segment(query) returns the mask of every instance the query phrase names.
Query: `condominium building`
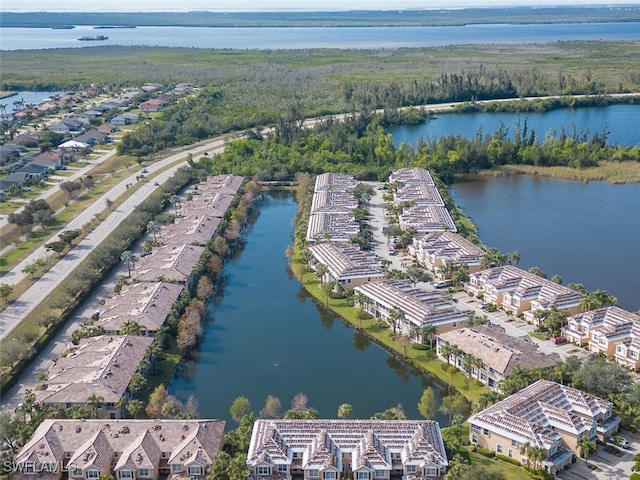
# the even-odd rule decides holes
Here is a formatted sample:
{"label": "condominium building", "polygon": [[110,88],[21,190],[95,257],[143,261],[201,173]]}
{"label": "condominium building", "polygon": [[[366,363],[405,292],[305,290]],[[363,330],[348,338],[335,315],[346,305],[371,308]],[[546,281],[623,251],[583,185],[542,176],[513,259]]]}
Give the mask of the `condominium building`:
{"label": "condominium building", "polygon": [[579,454],[579,443],[584,436],[591,440],[607,438],[618,430],[620,418],[613,414],[613,403],[585,393],[577,389],[546,380],[540,380],[469,418],[471,442],[482,447],[533,466],[535,462],[528,457],[527,446],[543,449],[545,457],[536,467],[543,466],[546,471],[554,473],[571,463],[573,456]]}
{"label": "condominium building", "polygon": [[[437,336],[437,353],[439,358],[453,364],[459,369],[493,390],[499,390],[499,382],[506,376],[510,375],[517,366],[524,370],[539,369],[551,369],[561,362],[560,356],[556,353],[549,354],[540,352],[529,336],[519,338],[508,335],[502,327],[495,325],[481,325],[462,328],[442,333]],[[446,345],[456,346],[455,353],[447,353]]]}
{"label": "condominium building", "polygon": [[355,245],[340,243],[322,243],[308,247],[315,260],[310,267],[315,268],[318,264],[326,266],[327,272],[323,281],[334,281],[344,288],[351,289],[364,283],[384,277],[381,258],[371,251],[363,251]]}
{"label": "condominium building", "polygon": [[353,289],[368,300],[361,306],[374,317],[384,320],[394,329],[411,336],[413,329],[420,329],[428,325],[432,325],[436,327],[438,334],[462,326],[468,318],[469,313],[456,308],[456,304],[446,294],[442,292],[417,288],[410,282],[401,280],[380,280],[366,283]]}
{"label": "condominium building", "polygon": [[249,480],[290,480],[295,477],[307,480],[339,480],[347,478],[361,480],[398,480],[443,479],[448,463],[438,423],[431,420],[260,420],[255,421],[247,458],[250,471]]}
{"label": "condominium building", "polygon": [[98,420],[48,419],[43,421],[15,458],[15,472],[11,477],[15,480],[97,479],[101,476],[112,475],[117,479],[158,480],[163,477],[172,480],[205,480],[209,468],[222,447],[225,422],[221,420]]}
{"label": "condominium building", "polygon": [[146,354],[147,347],[153,342],[153,338],[129,335],[119,336],[105,335],[82,339],[77,348],[67,355],[59,358],[49,370],[45,381],[46,389],[35,392],[37,400],[42,403],[58,405],[63,408],[69,408],[73,406],[86,406],[89,399],[93,397],[100,400],[96,407],[97,417],[116,419],[122,417],[122,409],[115,406],[122,397],[128,395],[127,390],[132,375],[139,371],[140,365]]}
{"label": "condominium building", "polygon": [[534,323],[538,322],[535,311],[548,311],[553,308],[560,310],[567,310],[571,315],[581,311],[581,302],[584,296],[574,290],[511,265],[506,265],[485,270],[471,274],[469,280],[465,286],[466,291],[496,305],[509,313],[516,315],[524,313],[526,319]]}
{"label": "condominium building", "polygon": [[415,237],[412,244],[408,248],[409,253],[415,257],[417,261],[440,278],[445,279],[449,278],[450,267],[461,265],[466,266],[471,274],[480,271],[482,259],[485,254],[483,250],[460,235],[449,231],[443,232],[432,232],[425,235]]}

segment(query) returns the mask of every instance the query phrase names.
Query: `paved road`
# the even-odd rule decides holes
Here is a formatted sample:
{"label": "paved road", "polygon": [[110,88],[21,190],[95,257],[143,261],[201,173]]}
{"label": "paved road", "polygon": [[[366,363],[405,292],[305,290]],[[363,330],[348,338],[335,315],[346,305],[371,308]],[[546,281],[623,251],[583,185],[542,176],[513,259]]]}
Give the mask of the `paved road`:
{"label": "paved road", "polygon": [[[28,290],[2,313],[0,320],[0,340],[4,337],[29,314],[39,303],[44,298],[66,279],[69,274],[86,258],[93,248],[105,238],[126,218],[133,208],[144,200],[156,187],[152,182],[146,182],[104,221],[77,245],[48,272],[44,275]],[[107,199],[116,199],[126,191],[126,184],[135,182],[136,172],[106,193],[66,226],[64,230],[81,228],[105,209]],[[205,152],[218,153],[222,151],[226,143],[225,139],[217,139],[209,143],[178,153],[155,163],[147,168],[151,174],[175,162],[186,159],[189,154],[198,155]],[[25,264],[46,256],[44,247],[40,247],[22,262],[3,277],[3,283],[15,283],[23,275],[21,270]],[[171,177],[176,170],[185,163],[180,163],[154,177],[154,182],[162,183]]]}

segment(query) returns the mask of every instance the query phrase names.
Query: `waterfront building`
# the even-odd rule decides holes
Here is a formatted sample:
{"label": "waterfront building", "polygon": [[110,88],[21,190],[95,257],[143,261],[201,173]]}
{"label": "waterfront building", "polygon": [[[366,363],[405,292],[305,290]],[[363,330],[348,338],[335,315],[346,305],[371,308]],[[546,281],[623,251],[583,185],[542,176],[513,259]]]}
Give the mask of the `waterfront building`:
{"label": "waterfront building", "polygon": [[[542,466],[547,471],[554,474],[570,463],[575,455],[579,455],[579,443],[584,436],[593,441],[606,439],[618,430],[620,417],[613,415],[613,403],[573,388],[545,380],[540,380],[469,418],[471,442],[481,447],[520,461],[524,465],[529,465],[534,468]],[[543,460],[536,462],[530,458],[526,447],[541,448],[546,456]]]}
{"label": "waterfront building", "polygon": [[554,308],[561,310],[566,310],[571,314],[575,314],[581,311],[581,302],[584,296],[574,290],[511,265],[492,268],[471,274],[469,280],[465,285],[465,290],[470,294],[480,297],[485,301],[494,304],[509,313],[515,315],[524,314],[525,319],[535,324],[539,323],[539,318],[536,312],[548,311]]}
{"label": "waterfront building", "polygon": [[247,460],[250,470],[249,480],[289,480],[294,477],[306,480],[338,480],[350,478],[361,480],[396,480],[443,479],[448,465],[447,457],[438,423],[432,420],[275,420],[258,419],[254,425]]}
{"label": "waterfront building", "polygon": [[79,346],[65,356],[60,357],[47,373],[46,389],[34,391],[37,399],[40,403],[57,405],[63,408],[69,408],[75,405],[83,407],[87,405],[87,400],[94,396],[101,400],[96,406],[97,417],[116,419],[122,417],[122,409],[115,406],[123,396],[128,396],[127,388],[133,374],[140,371],[140,365],[146,354],[146,349],[155,339],[147,337],[127,335],[121,336],[102,335],[95,337],[81,339]]}
{"label": "waterfront building", "polygon": [[335,281],[342,287],[350,290],[357,286],[370,281],[383,278],[385,273],[381,258],[371,251],[364,251],[355,245],[340,243],[321,243],[310,246],[309,250],[315,260],[310,267],[315,269],[317,264],[325,265],[327,272],[321,281]]}
{"label": "waterfront building", "polygon": [[439,278],[444,279],[449,279],[450,267],[462,265],[467,267],[470,273],[480,272],[482,259],[485,254],[483,250],[460,235],[449,231],[442,232],[432,232],[425,235],[415,237],[412,244],[408,246],[408,251],[416,260]]}
{"label": "waterfront building", "polygon": [[[561,362],[560,356],[556,353],[549,354],[540,352],[529,336],[518,338],[506,334],[504,328],[497,325],[481,325],[462,328],[442,333],[437,336],[437,354],[440,359],[454,365],[460,370],[465,372],[472,378],[476,379],[486,386],[499,392],[498,384],[504,377],[510,375],[517,365],[524,370],[539,369],[551,369]],[[456,346],[455,353],[446,354],[446,345]]]}
{"label": "waterfront building", "polygon": [[412,336],[414,329],[418,329],[418,337],[421,336],[420,328],[430,325],[436,326],[438,334],[464,325],[470,313],[457,309],[455,304],[446,293],[418,288],[408,281],[391,279],[368,282],[355,288],[355,292],[363,295],[367,300],[361,306],[374,317],[384,320],[391,325],[393,329]]}
{"label": "waterfront building", "polygon": [[207,419],[187,420],[174,420],[160,419],[142,420],[48,419],[43,421],[15,458],[15,472],[10,476],[14,480],[24,480],[97,479],[101,476],[112,475],[117,479],[158,480],[165,477],[174,480],[204,480],[223,444],[224,421]]}

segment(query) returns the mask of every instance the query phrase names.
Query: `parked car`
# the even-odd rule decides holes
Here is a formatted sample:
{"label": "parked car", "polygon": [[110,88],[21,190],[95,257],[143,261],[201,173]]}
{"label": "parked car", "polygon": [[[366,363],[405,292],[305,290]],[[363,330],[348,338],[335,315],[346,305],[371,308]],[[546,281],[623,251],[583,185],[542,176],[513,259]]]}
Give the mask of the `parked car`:
{"label": "parked car", "polygon": [[397,255],[396,254],[396,253],[393,249],[389,249],[388,251],[388,255],[393,256]]}
{"label": "parked car", "polygon": [[613,443],[621,447],[626,449],[630,447],[630,442],[626,439],[623,437],[619,436],[615,436],[614,438],[613,436]]}
{"label": "parked car", "polygon": [[559,345],[567,343],[568,340],[564,337],[559,336],[554,338],[554,344]]}
{"label": "parked car", "polygon": [[148,170],[145,168],[141,170],[141,173],[148,173]]}
{"label": "parked car", "polygon": [[433,287],[437,289],[446,288],[450,286],[451,286],[451,281],[444,280],[440,280],[433,283]]}
{"label": "parked car", "polygon": [[490,305],[490,302],[489,302],[484,301],[479,304],[479,308],[484,309]]}

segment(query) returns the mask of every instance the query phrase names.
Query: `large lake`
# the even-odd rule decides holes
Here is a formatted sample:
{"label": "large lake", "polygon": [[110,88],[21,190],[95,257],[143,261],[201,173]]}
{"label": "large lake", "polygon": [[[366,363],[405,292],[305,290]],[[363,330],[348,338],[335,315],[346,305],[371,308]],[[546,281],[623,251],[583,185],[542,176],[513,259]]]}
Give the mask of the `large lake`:
{"label": "large lake", "polygon": [[[521,267],[538,266],[549,275],[558,274],[567,282],[583,283],[590,291],[601,287],[617,297],[622,307],[635,311],[640,309],[640,222],[640,184],[612,185],[605,182],[586,183],[527,176],[515,176],[504,178],[470,176],[452,186],[451,192],[456,202],[479,226],[479,236],[486,245],[507,252],[516,250],[521,253]],[[606,125],[610,133],[610,140],[626,146],[640,145],[640,132],[636,127],[640,121],[640,107],[619,105],[604,108],[564,109],[542,114],[495,114],[443,115],[423,125],[412,127],[399,127],[391,130],[396,144],[404,141],[414,145],[421,136],[435,137],[445,134],[459,134],[467,137],[474,136],[480,126],[485,133],[492,133],[501,120],[513,133],[516,120],[527,118],[529,127],[542,134],[554,128],[557,132],[564,125],[567,132],[575,126],[577,130],[601,131]]]}
{"label": "large lake", "polygon": [[[257,414],[269,393],[281,399],[283,410],[287,410],[294,395],[302,391],[309,397],[309,405],[319,410],[321,418],[334,418],[341,403],[353,404],[355,418],[366,418],[399,403],[403,404],[409,418],[419,418],[417,404],[425,386],[430,385],[429,377],[417,373],[379,347],[363,338],[341,320],[308,297],[298,280],[289,273],[285,250],[292,242],[292,223],[297,207],[291,195],[278,193],[267,196],[258,203],[259,215],[248,236],[244,247],[225,266],[226,284],[223,291],[209,307],[199,359],[182,371],[170,384],[169,391],[183,400],[194,394],[198,400],[202,417],[230,419],[229,408],[236,396],[247,396]],[[434,390],[439,393],[438,385],[434,385]]]}
{"label": "large lake", "polygon": [[[264,27],[243,28],[229,27],[140,27],[134,28],[97,30],[90,26],[79,26],[73,29],[25,28],[3,28],[0,37],[0,50],[38,49],[83,47],[99,45],[149,46],[232,49],[295,49],[314,48],[367,49],[412,47],[416,48],[466,44],[487,44],[491,43],[516,44],[582,40],[640,40],[640,22],[622,22],[618,23],[539,24],[510,25],[505,24],[417,27]],[[92,42],[78,41],[79,37],[107,35],[109,40]]]}

